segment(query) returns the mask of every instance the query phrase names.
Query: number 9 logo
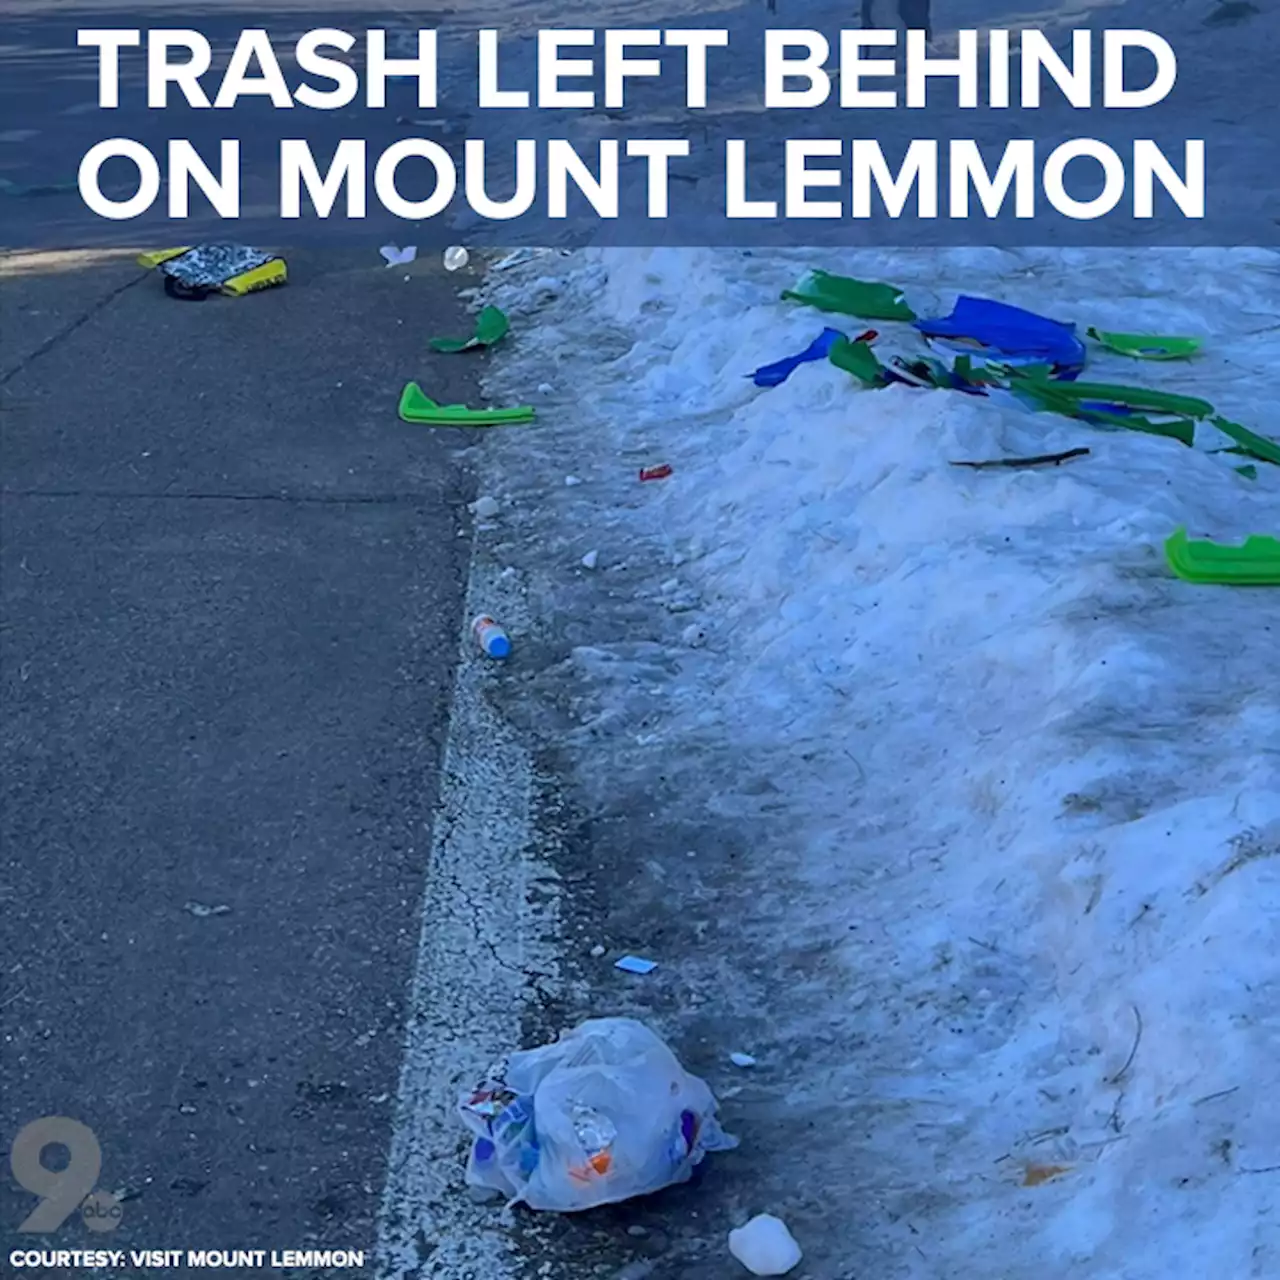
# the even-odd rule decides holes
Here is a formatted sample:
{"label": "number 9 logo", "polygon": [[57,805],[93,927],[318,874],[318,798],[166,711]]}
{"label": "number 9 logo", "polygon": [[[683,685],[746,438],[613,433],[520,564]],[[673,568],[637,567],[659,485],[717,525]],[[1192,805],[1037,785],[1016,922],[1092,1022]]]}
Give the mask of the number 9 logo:
{"label": "number 9 logo", "polygon": [[[120,1224],[121,1208],[116,1198],[108,1193],[92,1193],[101,1169],[101,1148],[93,1132],[81,1122],[65,1117],[44,1117],[28,1124],[18,1133],[12,1145],[10,1163],[15,1180],[26,1190],[40,1197],[41,1201],[17,1229],[25,1233],[49,1233],[54,1231],[79,1209],[86,1226],[95,1231],[110,1231]],[[51,1170],[41,1159],[50,1145],[63,1145],[69,1153],[68,1165],[62,1170]]]}

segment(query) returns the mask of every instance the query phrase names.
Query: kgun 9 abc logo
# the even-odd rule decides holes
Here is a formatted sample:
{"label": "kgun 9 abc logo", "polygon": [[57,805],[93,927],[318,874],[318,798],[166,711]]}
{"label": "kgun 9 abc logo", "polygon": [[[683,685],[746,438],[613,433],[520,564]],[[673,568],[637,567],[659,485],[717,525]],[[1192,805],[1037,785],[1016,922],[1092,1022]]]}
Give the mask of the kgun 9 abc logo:
{"label": "kgun 9 abc logo", "polygon": [[[88,1228],[96,1232],[108,1232],[118,1228],[122,1215],[122,1204],[114,1194],[95,1190],[102,1163],[101,1147],[94,1133],[83,1123],[67,1117],[49,1116],[32,1121],[17,1134],[11,1149],[10,1163],[15,1180],[26,1190],[40,1197],[40,1201],[18,1228],[18,1232],[44,1234],[56,1231],[72,1214],[77,1213]],[[69,1155],[65,1167],[56,1171],[44,1163],[43,1157],[48,1148],[63,1146]]]}

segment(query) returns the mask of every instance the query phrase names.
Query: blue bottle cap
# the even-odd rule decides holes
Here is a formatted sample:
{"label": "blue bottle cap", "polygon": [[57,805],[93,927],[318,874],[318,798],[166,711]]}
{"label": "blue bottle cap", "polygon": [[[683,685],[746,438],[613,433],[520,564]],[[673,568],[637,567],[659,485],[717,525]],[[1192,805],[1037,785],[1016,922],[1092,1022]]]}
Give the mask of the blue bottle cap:
{"label": "blue bottle cap", "polygon": [[505,635],[495,635],[488,641],[487,652],[491,657],[501,659],[507,658],[511,652],[510,640]]}

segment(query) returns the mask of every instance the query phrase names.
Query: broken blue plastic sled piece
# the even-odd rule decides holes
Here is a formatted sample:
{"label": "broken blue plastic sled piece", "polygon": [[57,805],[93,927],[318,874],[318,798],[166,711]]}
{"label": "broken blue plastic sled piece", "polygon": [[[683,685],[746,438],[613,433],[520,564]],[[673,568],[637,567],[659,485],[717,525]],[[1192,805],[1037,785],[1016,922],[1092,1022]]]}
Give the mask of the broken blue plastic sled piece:
{"label": "broken blue plastic sled piece", "polygon": [[821,334],[803,352],[759,368],[750,376],[757,387],[770,388],[781,385],[800,364],[825,360],[835,342],[844,336],[839,330],[825,327]]}
{"label": "broken blue plastic sled piece", "polygon": [[627,955],[616,961],[614,967],[625,972],[643,975],[651,972],[658,967],[657,962],[633,956]]}
{"label": "broken blue plastic sled piece", "polygon": [[948,340],[948,346],[965,350],[971,354],[1012,363],[1052,364],[1056,377],[1072,379],[1083,370],[1086,358],[1086,346],[1076,334],[1074,325],[1055,321],[1004,303],[968,296],[960,296],[949,317],[917,320],[914,326],[926,337]]}

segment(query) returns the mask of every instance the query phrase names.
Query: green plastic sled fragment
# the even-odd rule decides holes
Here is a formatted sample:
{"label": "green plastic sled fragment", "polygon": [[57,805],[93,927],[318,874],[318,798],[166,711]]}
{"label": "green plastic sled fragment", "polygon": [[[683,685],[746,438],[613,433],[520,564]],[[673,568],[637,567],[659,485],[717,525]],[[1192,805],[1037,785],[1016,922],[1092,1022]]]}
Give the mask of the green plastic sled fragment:
{"label": "green plastic sled fragment", "polygon": [[852,342],[842,336],[832,344],[828,354],[829,363],[850,374],[868,387],[879,387],[885,384],[884,370],[867,342]]}
{"label": "green plastic sled fragment", "polygon": [[1280,538],[1262,535],[1249,536],[1242,545],[1234,547],[1206,541],[1193,541],[1189,539],[1185,528],[1179,528],[1167,540],[1165,545],[1166,557],[1175,574],[1183,580],[1199,584],[1216,584],[1250,586],[1280,585]]}
{"label": "green plastic sled fragment", "polygon": [[782,293],[782,298],[802,303],[827,312],[851,315],[861,319],[910,322],[917,318],[905,301],[903,291],[895,286],[876,282],[864,282],[814,269],[805,273],[793,288]]}
{"label": "green plastic sled fragment", "polygon": [[1236,473],[1249,480],[1253,481],[1257,480],[1258,474],[1256,466],[1250,464],[1235,468]]}
{"label": "green plastic sled fragment", "polygon": [[1083,411],[1073,415],[1091,425],[1138,431],[1142,433],[1156,435],[1175,440],[1188,447],[1194,447],[1196,425],[1195,420],[1190,418],[1157,421],[1139,414],[1122,415],[1096,411]]}
{"label": "green plastic sled fragment", "polygon": [[1211,424],[1235,441],[1239,447],[1236,451],[1258,460],[1280,465],[1280,443],[1259,435],[1244,427],[1220,416],[1216,416],[1210,419]]}
{"label": "green plastic sled fragment", "polygon": [[1196,420],[1210,417],[1215,411],[1211,403],[1198,398],[1144,388],[1114,384],[1056,381],[1042,381],[1036,378],[1018,380],[1021,387],[1036,398],[1053,402],[1051,407],[1067,406],[1059,410],[1074,416],[1080,412],[1097,413],[1082,404],[1086,402],[1122,405],[1137,412],[1155,413]]}
{"label": "green plastic sled fragment", "polygon": [[473,336],[467,339],[436,338],[431,340],[429,345],[436,352],[450,354],[494,345],[503,339],[509,331],[509,322],[507,317],[498,307],[486,306],[478,314]]}
{"label": "green plastic sled fragment", "polygon": [[1197,352],[1202,344],[1199,338],[1149,335],[1111,332],[1090,328],[1086,331],[1088,336],[1115,353],[1133,358],[1160,361],[1188,358]]}
{"label": "green plastic sled fragment", "polygon": [[417,382],[410,382],[405,387],[399,400],[399,417],[406,422],[448,426],[472,426],[477,427],[521,423],[533,420],[535,413],[533,407],[525,406],[506,409],[474,409],[461,405],[442,406],[424,394]]}

